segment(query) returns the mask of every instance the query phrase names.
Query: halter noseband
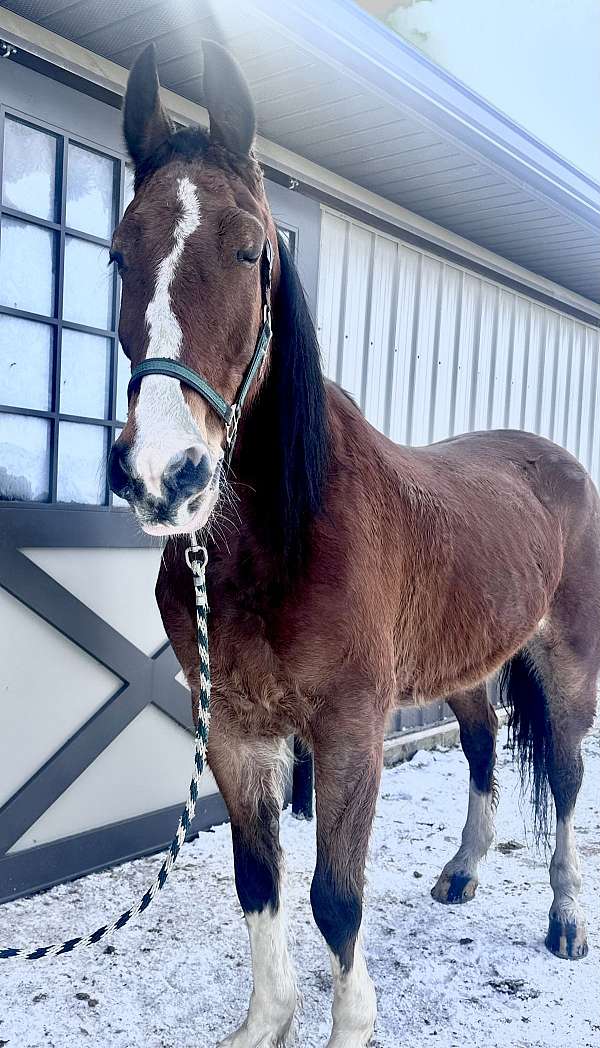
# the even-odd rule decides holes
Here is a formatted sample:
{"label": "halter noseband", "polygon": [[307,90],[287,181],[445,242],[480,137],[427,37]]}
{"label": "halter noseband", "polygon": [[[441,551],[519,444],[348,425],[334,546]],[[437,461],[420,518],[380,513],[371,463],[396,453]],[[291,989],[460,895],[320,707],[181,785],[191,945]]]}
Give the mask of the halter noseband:
{"label": "halter noseband", "polygon": [[195,370],[173,359],[161,357],[147,358],[133,369],[127,392],[129,401],[144,377],[150,375],[162,375],[176,379],[203,396],[224,423],[226,435],[226,457],[230,460],[235,442],[239,420],[244,403],[252,382],[263,364],[272,337],[271,318],[271,282],[273,255],[271,241],[267,238],[262,252],[260,265],[261,283],[261,308],[262,318],[253,356],[244,375],[234,402],[230,404]]}

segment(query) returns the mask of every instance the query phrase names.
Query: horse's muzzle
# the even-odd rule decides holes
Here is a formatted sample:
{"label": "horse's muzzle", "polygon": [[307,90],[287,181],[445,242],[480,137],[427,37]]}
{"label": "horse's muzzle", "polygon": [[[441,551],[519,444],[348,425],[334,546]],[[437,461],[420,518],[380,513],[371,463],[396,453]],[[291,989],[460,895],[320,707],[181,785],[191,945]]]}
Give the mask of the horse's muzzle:
{"label": "horse's muzzle", "polygon": [[108,466],[109,484],[115,495],[129,502],[143,528],[151,534],[165,535],[196,530],[205,525],[218,496],[220,461],[213,467],[210,454],[204,445],[194,445],[175,454],[163,464],[146,455],[141,469],[133,460],[131,449],[125,442],[118,440],[111,449]]}

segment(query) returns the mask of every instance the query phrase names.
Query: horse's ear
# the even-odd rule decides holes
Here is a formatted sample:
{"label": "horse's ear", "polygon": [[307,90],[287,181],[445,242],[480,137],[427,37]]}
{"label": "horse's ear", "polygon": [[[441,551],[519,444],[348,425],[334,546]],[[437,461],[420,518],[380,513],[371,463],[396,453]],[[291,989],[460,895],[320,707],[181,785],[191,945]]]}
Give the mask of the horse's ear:
{"label": "horse's ear", "polygon": [[173,133],[173,125],[160,100],[159,82],[154,44],[149,44],[137,58],[129,74],[124,103],[124,135],[128,151],[137,170]]}
{"label": "horse's ear", "polygon": [[238,154],[246,155],[250,153],[256,130],[256,121],[254,105],[246,79],[236,60],[224,47],[213,41],[203,41],[204,68],[203,79],[203,100],[210,116],[210,134],[211,140]]}

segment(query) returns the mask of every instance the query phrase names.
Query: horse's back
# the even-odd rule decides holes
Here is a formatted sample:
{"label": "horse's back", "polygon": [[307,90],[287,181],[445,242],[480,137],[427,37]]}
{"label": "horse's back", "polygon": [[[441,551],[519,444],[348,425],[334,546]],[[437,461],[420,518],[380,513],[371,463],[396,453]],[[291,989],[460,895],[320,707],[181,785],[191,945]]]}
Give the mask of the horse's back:
{"label": "horse's back", "polygon": [[411,684],[417,690],[436,694],[450,687],[470,684],[501,664],[530,637],[550,610],[561,587],[584,593],[591,578],[600,590],[600,521],[598,493],[584,468],[569,452],[544,438],[519,431],[504,430],[467,434],[422,448],[395,448],[388,460],[397,479],[403,540],[411,550],[402,563],[420,565],[421,577],[414,588],[421,598],[401,612],[402,627],[413,635],[412,650],[416,653]]}
{"label": "horse's back", "polygon": [[526,479],[535,495],[545,503],[549,500],[573,503],[574,494],[579,491],[581,500],[597,505],[598,501],[596,489],[584,466],[566,449],[543,436],[520,430],[504,429],[465,433],[417,450],[423,452],[426,457],[445,458],[456,463],[476,465],[492,482],[497,471],[509,471],[514,477],[516,469]]}
{"label": "horse's back", "polygon": [[600,497],[591,477],[582,464],[567,450],[542,436],[519,430],[491,430],[460,435],[416,451],[424,461],[434,464],[443,489],[447,489],[449,478],[454,497],[471,498],[472,504],[493,503],[495,526],[513,527],[517,537],[541,529],[553,546],[552,537],[556,537],[563,559],[569,552],[569,546],[579,543],[583,532],[588,534],[588,556],[594,555],[600,560]]}

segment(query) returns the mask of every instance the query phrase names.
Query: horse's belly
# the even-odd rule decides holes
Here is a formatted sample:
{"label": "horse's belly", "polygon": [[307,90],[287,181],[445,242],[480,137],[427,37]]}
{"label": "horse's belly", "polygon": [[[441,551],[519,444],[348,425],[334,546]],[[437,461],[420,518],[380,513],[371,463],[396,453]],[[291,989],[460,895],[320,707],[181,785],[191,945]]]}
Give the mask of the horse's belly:
{"label": "horse's belly", "polygon": [[405,637],[399,636],[397,670],[399,703],[420,703],[445,697],[453,693],[470,689],[496,672],[536,631],[548,611],[554,588],[539,580],[530,581],[526,593],[512,579],[508,585],[498,587],[494,593],[475,587],[468,592],[459,587],[436,606],[430,607],[412,619]]}

